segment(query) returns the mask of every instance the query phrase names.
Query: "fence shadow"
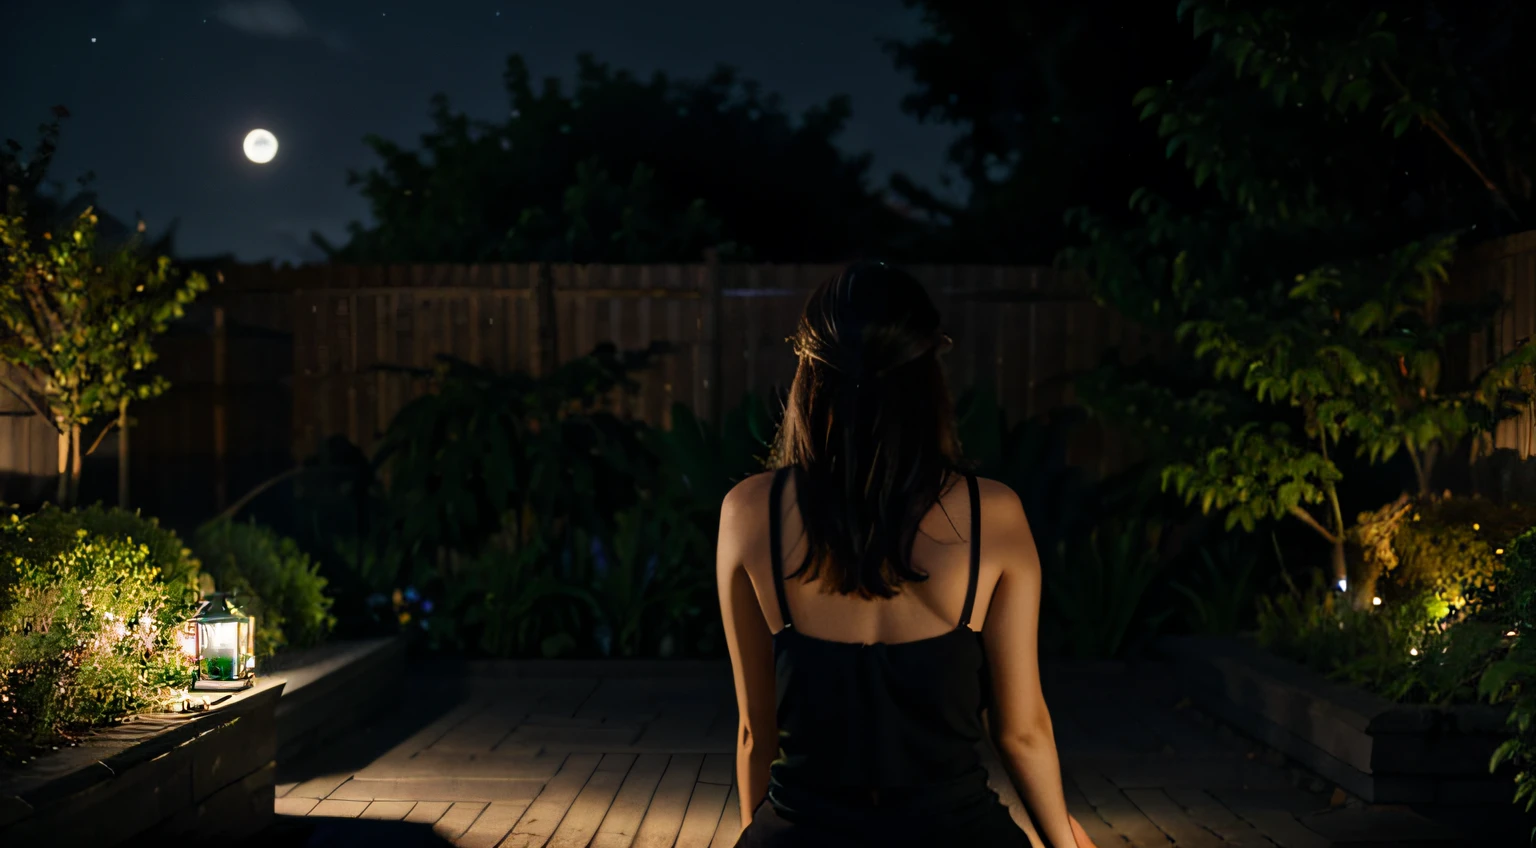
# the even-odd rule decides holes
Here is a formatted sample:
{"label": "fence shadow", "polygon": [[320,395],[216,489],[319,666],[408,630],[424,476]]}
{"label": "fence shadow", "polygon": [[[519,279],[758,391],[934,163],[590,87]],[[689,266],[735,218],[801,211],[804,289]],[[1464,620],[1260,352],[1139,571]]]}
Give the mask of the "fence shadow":
{"label": "fence shadow", "polygon": [[352,846],[369,846],[373,848],[432,848],[452,846],[452,842],[435,833],[432,824],[345,818],[278,816],[275,824],[265,832],[246,841],[243,848],[271,847],[276,848],[348,848]]}
{"label": "fence shadow", "polygon": [[467,675],[444,673],[441,666],[429,669],[413,664],[398,684],[398,700],[370,720],[337,737],[324,746],[308,749],[301,754],[277,765],[277,783],[300,783],[320,776],[349,774],[364,768],[419,733],[430,730],[449,713],[466,702],[470,696]]}

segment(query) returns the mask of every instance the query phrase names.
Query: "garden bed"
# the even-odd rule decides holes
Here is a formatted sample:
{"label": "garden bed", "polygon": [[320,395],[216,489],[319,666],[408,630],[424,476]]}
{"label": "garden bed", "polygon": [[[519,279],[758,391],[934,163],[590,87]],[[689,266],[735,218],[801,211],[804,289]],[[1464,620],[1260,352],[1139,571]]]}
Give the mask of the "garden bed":
{"label": "garden bed", "polygon": [[1160,648],[1173,662],[1184,691],[1203,709],[1289,756],[1368,803],[1430,805],[1437,807],[1510,807],[1515,787],[1510,776],[1490,775],[1487,764],[1493,751],[1508,734],[1505,710],[1485,705],[1439,707],[1398,704],[1355,687],[1340,684],[1240,640],[1203,637],[1180,637],[1161,640]]}
{"label": "garden bed", "polygon": [[192,693],[210,699],[231,696],[202,712],[146,715],[90,734],[76,746],[63,748],[11,773],[0,773],[0,845],[100,844],[185,838],[244,840],[269,825],[274,814],[275,763],[334,735],[390,705],[389,691],[400,682],[405,656],[405,639],[391,637],[336,643],[279,657],[267,664],[253,688],[235,693]]}
{"label": "garden bed", "polygon": [[[92,733],[72,747],[63,748],[14,771],[0,774],[0,845],[115,844],[131,839],[154,840],[244,838],[270,824],[274,806],[277,707],[285,689],[283,679],[267,678],[202,712],[147,715]],[[193,693],[218,700],[227,693]]]}

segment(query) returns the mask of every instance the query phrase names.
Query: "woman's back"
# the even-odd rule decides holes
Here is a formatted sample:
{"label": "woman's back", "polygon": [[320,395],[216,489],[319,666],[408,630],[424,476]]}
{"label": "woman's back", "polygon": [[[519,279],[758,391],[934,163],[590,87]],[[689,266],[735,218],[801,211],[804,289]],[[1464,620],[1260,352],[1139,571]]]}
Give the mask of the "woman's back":
{"label": "woman's back", "polygon": [[951,345],[930,297],[913,277],[883,264],[852,265],[811,294],[792,338],[799,362],[774,444],[772,472],[736,485],[722,506],[717,569],[724,634],[732,657],[741,723],[737,762],[744,817],[753,817],[743,845],[882,844],[1026,845],[1025,837],[989,787],[978,749],[990,730],[1029,810],[1043,810],[1055,844],[1072,844],[1036,658],[1040,576],[1032,539],[1017,496],[1004,486],[967,475],[940,356]]}
{"label": "woman's back", "polygon": [[[928,581],[905,583],[893,599],[874,599],[832,592],[823,580],[808,581],[805,574],[783,580],[787,602],[800,635],[853,644],[918,642],[954,630],[965,599],[969,578],[971,505],[963,477],[954,476],[939,500],[924,517],[913,545],[912,562],[930,575]],[[741,483],[744,508],[758,517],[750,532],[757,536],[743,562],[769,630],[777,634],[783,627],[771,571],[769,514],[773,473],[762,473]],[[988,532],[991,517],[999,514],[998,504],[1018,499],[1005,485],[978,478],[982,522],[980,566],[970,628],[983,632],[989,604],[1001,572],[997,556],[989,557]],[[782,519],[780,537],[786,574],[793,574],[806,555],[806,536],[796,500],[796,484],[792,476],[786,481],[779,508]]]}
{"label": "woman's back", "polygon": [[779,822],[793,821],[825,831],[845,841],[856,837],[882,844],[930,843],[965,834],[975,845],[1027,844],[990,788],[979,750],[986,732],[981,713],[990,698],[990,672],[982,642],[985,609],[1001,573],[982,556],[987,499],[1018,501],[1003,485],[971,477],[952,474],[920,526],[910,562],[930,579],[902,585],[894,598],[874,599],[828,591],[824,581],[784,578],[805,556],[805,533],[798,514],[795,468],[784,468],[745,483],[735,495],[758,505],[758,521],[748,523],[760,538],[744,564],[773,639],[778,753],[770,768],[768,796]]}

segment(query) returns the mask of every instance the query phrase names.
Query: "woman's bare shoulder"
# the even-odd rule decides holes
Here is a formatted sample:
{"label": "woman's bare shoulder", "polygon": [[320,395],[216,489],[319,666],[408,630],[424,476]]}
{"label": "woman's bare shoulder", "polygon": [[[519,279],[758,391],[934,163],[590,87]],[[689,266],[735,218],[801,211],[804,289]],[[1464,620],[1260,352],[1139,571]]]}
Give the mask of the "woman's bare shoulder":
{"label": "woman's bare shoulder", "polygon": [[994,520],[1008,522],[1021,520],[1024,514],[1021,500],[1016,492],[1008,485],[998,480],[978,476],[977,481],[984,526]]}
{"label": "woman's bare shoulder", "polygon": [[978,492],[981,503],[983,544],[1000,543],[1007,548],[1015,549],[1027,542],[1029,550],[1033,550],[1033,541],[1028,520],[1020,498],[1016,492],[1005,483],[991,479],[978,477]]}
{"label": "woman's bare shoulder", "polygon": [[765,522],[768,500],[774,474],[771,470],[749,476],[736,483],[724,497],[721,507],[721,526],[734,525],[744,522]]}

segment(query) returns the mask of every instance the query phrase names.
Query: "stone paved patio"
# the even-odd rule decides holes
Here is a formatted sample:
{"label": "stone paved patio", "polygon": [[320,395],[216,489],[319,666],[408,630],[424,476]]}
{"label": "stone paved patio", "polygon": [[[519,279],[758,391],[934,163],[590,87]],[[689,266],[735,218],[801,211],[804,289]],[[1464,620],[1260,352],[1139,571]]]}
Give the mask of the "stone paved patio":
{"label": "stone paved patio", "polygon": [[[715,848],[733,845],[740,828],[732,762],[736,718],[728,666],[720,663],[474,663],[416,669],[399,690],[399,706],[387,716],[279,769],[277,836],[287,833],[295,844],[421,844],[529,848]],[[1047,689],[1066,775],[1069,806],[1100,848],[1204,848],[1224,845],[1323,848],[1347,845],[1452,844],[1439,829],[1405,810],[1367,808],[1203,717],[1178,696],[1167,669],[1151,665],[1058,666],[1047,670]],[[993,786],[1019,817],[1016,795],[993,759]]]}

